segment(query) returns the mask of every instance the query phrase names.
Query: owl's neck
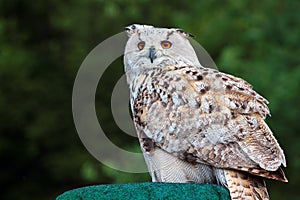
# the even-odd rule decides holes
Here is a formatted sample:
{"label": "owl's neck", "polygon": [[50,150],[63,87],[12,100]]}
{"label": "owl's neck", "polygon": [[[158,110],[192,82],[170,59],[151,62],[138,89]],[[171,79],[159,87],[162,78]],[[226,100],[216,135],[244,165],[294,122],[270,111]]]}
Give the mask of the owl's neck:
{"label": "owl's neck", "polygon": [[[126,72],[127,82],[129,85],[131,90],[133,90],[139,86],[144,80],[147,77],[151,74],[156,73],[154,72],[162,70],[158,67],[146,67],[142,66],[138,68],[136,68]],[[153,73],[151,73],[152,71]]]}
{"label": "owl's neck", "polygon": [[201,65],[198,66],[190,61],[186,59],[177,58],[173,59],[165,58],[166,59],[161,59],[157,58],[156,62],[150,64],[148,63],[141,62],[137,62],[130,70],[126,72],[127,80],[127,82],[130,86],[131,92],[133,92],[139,88],[142,83],[146,81],[147,78],[152,77],[157,73],[159,73],[165,68],[169,66],[177,66],[175,67],[190,66],[201,67]]}

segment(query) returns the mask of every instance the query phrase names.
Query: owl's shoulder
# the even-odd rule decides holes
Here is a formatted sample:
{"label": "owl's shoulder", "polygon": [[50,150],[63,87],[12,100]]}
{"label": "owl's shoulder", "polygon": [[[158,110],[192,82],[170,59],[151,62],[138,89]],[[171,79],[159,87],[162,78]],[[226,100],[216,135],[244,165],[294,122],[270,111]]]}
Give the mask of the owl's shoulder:
{"label": "owl's shoulder", "polygon": [[[178,84],[184,87],[193,89],[193,92],[196,92],[198,96],[202,97],[209,96],[215,96],[218,100],[231,109],[237,110],[243,113],[252,113],[257,112],[264,118],[270,113],[269,109],[267,105],[269,102],[263,97],[254,90],[251,84],[241,78],[236,77],[219,71],[215,69],[202,67],[186,66],[179,67],[173,66],[168,66],[161,71],[165,71],[164,76],[172,77],[172,80],[178,80],[179,78]],[[190,89],[185,91],[191,93]]]}

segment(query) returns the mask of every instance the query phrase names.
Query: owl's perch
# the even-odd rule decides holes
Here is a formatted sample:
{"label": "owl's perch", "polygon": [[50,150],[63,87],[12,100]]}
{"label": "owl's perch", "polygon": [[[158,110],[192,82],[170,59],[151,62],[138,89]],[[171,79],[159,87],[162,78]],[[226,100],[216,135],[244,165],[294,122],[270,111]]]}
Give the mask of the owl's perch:
{"label": "owl's perch", "polygon": [[179,200],[187,200],[185,199],[194,200],[204,200],[208,199],[219,200],[230,200],[229,193],[227,189],[221,186],[209,184],[198,184],[186,183],[188,184],[176,183],[147,182],[145,183],[139,183],[121,184],[109,185],[89,186],[76,189],[68,191],[58,196],[56,200],[109,200],[113,199],[132,200],[147,200],[166,199],[170,200],[174,199]]}

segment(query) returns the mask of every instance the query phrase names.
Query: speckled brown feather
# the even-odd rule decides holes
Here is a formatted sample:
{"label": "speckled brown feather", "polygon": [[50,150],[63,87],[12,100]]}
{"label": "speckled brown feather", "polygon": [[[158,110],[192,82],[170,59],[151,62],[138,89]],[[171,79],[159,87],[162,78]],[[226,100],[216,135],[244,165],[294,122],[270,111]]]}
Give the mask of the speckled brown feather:
{"label": "speckled brown feather", "polygon": [[234,200],[269,200],[269,196],[267,190],[266,185],[263,179],[252,175],[247,174],[244,172],[239,172],[232,170],[226,170],[225,173],[226,180],[227,182],[227,186],[230,192],[231,198]]}
{"label": "speckled brown feather", "polygon": [[[218,167],[240,169],[240,167],[257,168],[259,167],[267,170],[276,171],[281,164],[285,165],[285,160],[281,149],[263,119],[269,112],[264,99],[252,90],[244,81],[238,84],[241,79],[230,80],[244,90],[237,91],[233,90],[234,86],[229,90],[226,85],[229,80],[224,80],[223,74],[214,70],[202,68],[203,72],[199,69],[188,66],[179,68],[172,66],[164,69],[159,68],[157,74],[153,73],[151,78],[146,76],[133,103],[134,119],[137,126],[140,126],[147,137],[154,139],[157,145],[169,152],[184,159],[186,155],[193,157],[199,162],[210,164]],[[180,146],[173,146],[180,139]],[[231,159],[232,155],[235,155],[235,159]],[[171,80],[165,77],[173,77]],[[158,75],[162,79],[157,79]],[[190,132],[186,135],[182,133]],[[149,78],[147,82],[145,80]]]}
{"label": "speckled brown feather", "polygon": [[[190,66],[182,67],[170,66],[159,70],[150,77],[146,75],[141,82],[137,96],[133,102],[134,119],[137,128],[143,132],[145,137],[153,140],[155,145],[181,159],[191,163],[200,163],[220,168],[225,168],[248,172],[249,176],[248,181],[255,180],[264,181],[249,174],[286,182],[287,180],[279,167],[286,164],[282,151],[272,133],[263,120],[269,112],[266,105],[267,101],[253,91],[249,84],[240,79],[229,76],[211,69],[201,68],[194,68]],[[267,196],[265,187],[260,189],[251,186],[248,192],[253,190],[260,194]],[[250,183],[244,181],[242,185],[249,186]],[[239,178],[239,172],[234,171],[235,175]]]}

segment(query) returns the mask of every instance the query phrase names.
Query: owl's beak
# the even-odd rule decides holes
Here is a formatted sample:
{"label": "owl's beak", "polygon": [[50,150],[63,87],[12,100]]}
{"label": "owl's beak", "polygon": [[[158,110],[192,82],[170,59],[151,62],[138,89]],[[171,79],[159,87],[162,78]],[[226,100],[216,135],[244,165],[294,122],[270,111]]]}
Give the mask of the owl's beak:
{"label": "owl's beak", "polygon": [[150,50],[149,55],[149,57],[152,64],[153,62],[153,61],[155,58],[155,49],[156,48],[152,47],[148,50]]}

